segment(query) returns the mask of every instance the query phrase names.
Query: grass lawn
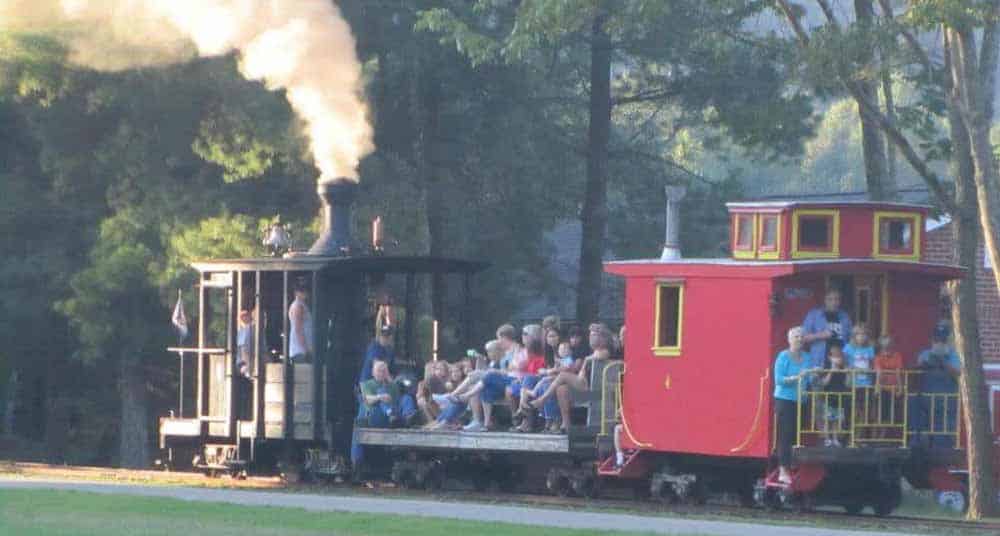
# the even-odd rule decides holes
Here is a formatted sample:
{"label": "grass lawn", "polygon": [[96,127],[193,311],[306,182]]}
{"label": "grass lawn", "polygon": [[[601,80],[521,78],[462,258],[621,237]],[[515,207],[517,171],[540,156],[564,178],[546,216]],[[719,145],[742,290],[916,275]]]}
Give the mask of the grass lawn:
{"label": "grass lawn", "polygon": [[29,490],[0,490],[0,535],[37,536],[119,536],[153,535],[176,536],[236,536],[375,535],[436,536],[444,534],[461,535],[509,536],[513,534],[542,534],[554,536],[593,536],[614,534],[602,531],[588,531],[420,518],[375,516],[370,514],[322,513],[286,508],[263,508],[210,503],[198,503],[169,499],[97,494],[69,491]]}

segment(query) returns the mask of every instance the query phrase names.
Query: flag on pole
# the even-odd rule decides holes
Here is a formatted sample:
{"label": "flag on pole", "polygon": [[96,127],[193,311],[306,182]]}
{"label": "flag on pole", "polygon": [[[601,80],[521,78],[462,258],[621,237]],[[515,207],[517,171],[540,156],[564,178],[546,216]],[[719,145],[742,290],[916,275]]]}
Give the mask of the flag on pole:
{"label": "flag on pole", "polygon": [[188,334],[188,326],[186,316],[184,310],[183,302],[180,290],[178,290],[178,299],[175,306],[172,317],[172,323],[177,330],[179,337],[182,340],[186,338]]}

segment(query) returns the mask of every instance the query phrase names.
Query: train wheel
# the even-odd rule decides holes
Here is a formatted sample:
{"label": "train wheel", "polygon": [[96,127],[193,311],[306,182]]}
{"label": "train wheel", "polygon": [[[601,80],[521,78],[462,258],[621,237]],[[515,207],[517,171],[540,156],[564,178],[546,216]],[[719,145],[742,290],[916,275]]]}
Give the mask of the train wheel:
{"label": "train wheel", "polygon": [[665,504],[672,505],[677,503],[679,499],[671,485],[667,482],[654,480],[650,486],[650,495],[653,499]]}
{"label": "train wheel", "polygon": [[571,485],[567,476],[560,471],[553,469],[549,471],[546,480],[546,486],[549,491],[561,497],[568,497],[571,493]]}
{"label": "train wheel", "polygon": [[571,483],[572,490],[575,495],[586,498],[596,498],[598,494],[598,484],[595,478],[590,476],[574,478]]}
{"label": "train wheel", "polygon": [[871,506],[876,516],[883,517],[887,516],[893,512],[901,503],[902,497],[902,493],[899,479],[891,482],[883,482],[880,487],[879,492],[873,499]]}
{"label": "train wheel", "polygon": [[857,500],[843,504],[843,507],[846,513],[850,515],[859,515],[863,510],[865,506],[864,502]]}

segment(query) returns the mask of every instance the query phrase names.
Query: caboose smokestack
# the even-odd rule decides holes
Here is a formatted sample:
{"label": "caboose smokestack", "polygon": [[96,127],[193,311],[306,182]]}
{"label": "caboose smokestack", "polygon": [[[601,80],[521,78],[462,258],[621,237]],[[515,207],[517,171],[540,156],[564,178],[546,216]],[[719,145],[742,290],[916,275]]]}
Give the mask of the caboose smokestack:
{"label": "caboose smokestack", "polygon": [[351,235],[352,207],[358,187],[355,181],[345,178],[340,178],[330,181],[325,181],[318,183],[317,192],[322,202],[321,227],[321,233],[309,250],[307,254],[319,256],[339,256],[347,253],[351,243]]}
{"label": "caboose smokestack", "polygon": [[680,214],[679,209],[680,201],[686,196],[686,188],[682,186],[665,186],[666,198],[666,215],[664,247],[660,259],[664,261],[681,259],[681,255],[679,238],[680,222]]}

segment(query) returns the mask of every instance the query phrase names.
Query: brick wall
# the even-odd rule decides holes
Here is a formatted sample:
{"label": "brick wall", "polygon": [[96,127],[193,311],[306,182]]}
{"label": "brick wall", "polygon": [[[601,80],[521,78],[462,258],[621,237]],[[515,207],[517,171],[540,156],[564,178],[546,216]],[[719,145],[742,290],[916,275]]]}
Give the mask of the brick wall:
{"label": "brick wall", "polygon": [[[1000,363],[1000,293],[996,287],[992,271],[984,268],[984,247],[982,243],[978,247],[975,266],[981,350],[984,361]],[[927,233],[925,260],[929,262],[955,264],[956,256],[953,225],[947,224]]]}

